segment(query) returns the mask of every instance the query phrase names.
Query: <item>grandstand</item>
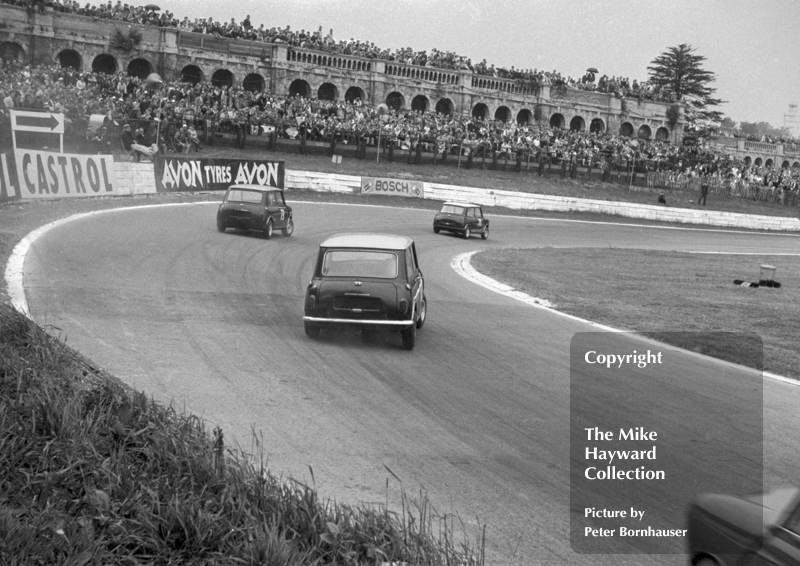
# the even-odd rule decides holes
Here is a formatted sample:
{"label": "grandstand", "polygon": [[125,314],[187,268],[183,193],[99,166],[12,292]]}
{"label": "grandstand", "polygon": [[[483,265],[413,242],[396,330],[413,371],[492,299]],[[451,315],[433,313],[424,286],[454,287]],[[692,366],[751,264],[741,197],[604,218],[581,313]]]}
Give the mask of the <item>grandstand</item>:
{"label": "grandstand", "polygon": [[[46,5],[37,2],[33,7],[0,1],[0,14],[6,26],[0,29],[0,106],[63,112],[68,120],[65,143],[72,151],[96,153],[114,151],[134,158],[130,143],[172,151],[202,148],[204,144],[229,143],[240,147],[288,148],[292,151],[348,154],[364,160],[368,147],[374,158],[467,167],[514,169],[535,174],[556,174],[674,190],[698,190],[702,179],[708,179],[712,192],[790,205],[800,202],[800,142],[795,139],[762,141],[725,137],[684,144],[681,106],[643,83],[602,76],[596,85],[588,73],[578,82],[555,71],[498,71],[484,61],[477,64],[450,52],[387,51],[363,41],[339,42],[321,35],[203,20],[193,22],[126,6],[117,12],[110,3],[97,9],[70,1]],[[0,146],[8,144],[7,115],[0,111]],[[125,123],[138,139],[120,142]],[[154,86],[144,79],[156,72],[164,79]]]}

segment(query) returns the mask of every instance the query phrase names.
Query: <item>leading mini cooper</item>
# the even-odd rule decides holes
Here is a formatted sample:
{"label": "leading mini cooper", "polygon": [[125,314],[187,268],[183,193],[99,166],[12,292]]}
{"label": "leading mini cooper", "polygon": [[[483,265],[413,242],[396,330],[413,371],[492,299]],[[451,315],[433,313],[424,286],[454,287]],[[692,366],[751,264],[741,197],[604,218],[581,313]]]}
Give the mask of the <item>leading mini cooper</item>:
{"label": "leading mini cooper", "polygon": [[473,234],[480,234],[483,239],[487,239],[489,234],[489,220],[484,218],[481,207],[479,205],[468,203],[448,202],[444,202],[441,209],[436,215],[433,222],[433,231],[438,234],[441,231],[446,231],[458,234],[468,239]]}
{"label": "leading mini cooper", "polygon": [[218,209],[216,218],[217,228],[220,232],[224,232],[228,227],[246,231],[258,231],[267,239],[271,238],[275,230],[280,230],[284,236],[290,236],[294,230],[294,226],[291,207],[286,204],[282,190],[271,187],[244,184],[230,186],[227,190],[226,194]]}
{"label": "leading mini cooper", "polygon": [[356,328],[366,332],[381,328],[400,332],[404,349],[411,350],[415,347],[417,329],[421,328],[426,320],[427,306],[423,278],[414,241],[406,236],[383,234],[349,233],[332,236],[321,243],[313,275],[306,292],[304,318],[305,333],[312,338],[318,338],[321,330],[345,327]]}

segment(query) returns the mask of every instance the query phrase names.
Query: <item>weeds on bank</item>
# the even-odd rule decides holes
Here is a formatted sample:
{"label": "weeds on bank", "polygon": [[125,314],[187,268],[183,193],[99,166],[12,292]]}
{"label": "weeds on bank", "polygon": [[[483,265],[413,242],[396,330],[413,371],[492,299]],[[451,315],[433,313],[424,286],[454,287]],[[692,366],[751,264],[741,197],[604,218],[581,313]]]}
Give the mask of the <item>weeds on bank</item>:
{"label": "weeds on bank", "polygon": [[262,458],[251,459],[227,448],[219,428],[209,437],[200,419],[158,404],[141,393],[131,393],[111,379],[98,376],[80,357],[8,306],[0,304],[0,555],[8,566],[59,564],[78,566],[93,564],[213,565],[232,564],[275,566],[400,564],[445,566],[482,565],[482,549],[454,539],[464,528],[456,516],[437,514],[423,493],[418,501],[403,494],[399,513],[384,507],[353,506],[320,500],[314,488],[297,482],[280,480],[269,474]]}

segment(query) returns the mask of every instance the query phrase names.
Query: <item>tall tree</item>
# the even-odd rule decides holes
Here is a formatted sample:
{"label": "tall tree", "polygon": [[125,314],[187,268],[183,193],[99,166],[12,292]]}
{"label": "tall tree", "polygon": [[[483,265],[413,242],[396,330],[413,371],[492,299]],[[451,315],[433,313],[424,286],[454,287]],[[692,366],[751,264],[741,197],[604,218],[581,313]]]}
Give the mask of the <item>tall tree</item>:
{"label": "tall tree", "polygon": [[723,113],[712,108],[725,102],[713,96],[716,90],[710,86],[716,79],[715,74],[702,68],[707,57],[695,53],[696,49],[688,44],[681,44],[676,47],[671,47],[656,57],[648,67],[651,83],[674,93],[677,99],[685,104],[685,118],[688,124],[702,130],[712,127],[712,123],[721,122]]}

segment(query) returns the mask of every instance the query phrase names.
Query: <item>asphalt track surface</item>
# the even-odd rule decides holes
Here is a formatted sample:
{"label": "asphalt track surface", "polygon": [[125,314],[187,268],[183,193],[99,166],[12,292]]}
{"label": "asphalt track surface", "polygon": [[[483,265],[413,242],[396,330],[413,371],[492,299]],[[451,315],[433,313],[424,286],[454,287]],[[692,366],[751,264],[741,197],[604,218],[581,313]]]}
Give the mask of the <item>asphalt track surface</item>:
{"label": "asphalt track surface", "polygon": [[[663,553],[632,556],[576,553],[570,544],[570,517],[581,519],[582,508],[570,500],[570,344],[576,334],[597,330],[586,323],[523,304],[482,287],[454,272],[450,262],[461,253],[511,247],[620,247],[661,250],[748,253],[797,253],[798,236],[666,228],[493,216],[491,238],[467,240],[431,232],[431,211],[318,203],[294,203],[296,231],[290,239],[276,234],[271,241],[233,231],[218,233],[214,224],[215,203],[123,209],[80,218],[52,228],[33,243],[24,263],[24,285],[30,313],[39,323],[55,326],[68,343],[132,386],[201,416],[250,453],[260,445],[272,473],[316,485],[321,495],[346,503],[398,503],[400,490],[415,498],[425,492],[440,513],[457,513],[471,537],[486,523],[489,564],[685,564],[683,538],[624,540],[622,553]],[[668,470],[672,482],[666,487],[648,485],[632,499],[653,521],[680,528],[690,492],[761,490],[751,471],[761,467],[760,406],[743,418],[742,407],[763,395],[763,488],[770,489],[797,483],[800,388],[739,368],[625,335],[603,335],[598,343],[610,351],[663,350],[670,363],[658,373],[627,372],[611,386],[599,386],[573,401],[573,427],[603,422],[610,415],[625,414],[630,423],[659,431],[659,458],[647,466]],[[417,241],[430,310],[414,351],[402,351],[398,335],[386,334],[367,342],[351,331],[308,340],[302,326],[303,299],[320,240],[342,230],[406,233]],[[598,486],[597,506],[615,509],[615,501],[631,482],[605,482]],[[590,539],[594,552],[621,550]],[[573,380],[597,375],[575,366]]]}

